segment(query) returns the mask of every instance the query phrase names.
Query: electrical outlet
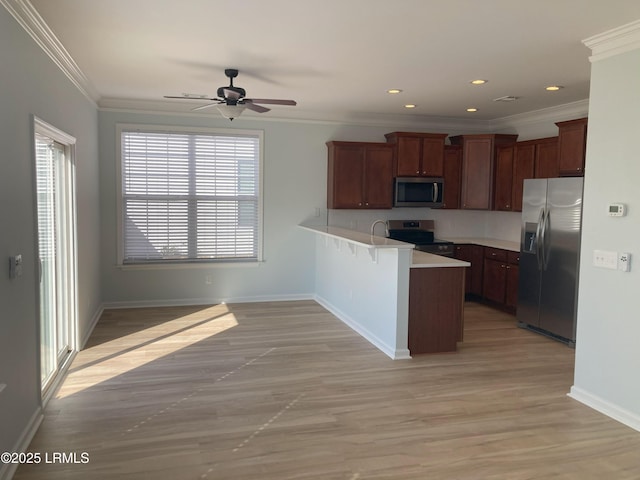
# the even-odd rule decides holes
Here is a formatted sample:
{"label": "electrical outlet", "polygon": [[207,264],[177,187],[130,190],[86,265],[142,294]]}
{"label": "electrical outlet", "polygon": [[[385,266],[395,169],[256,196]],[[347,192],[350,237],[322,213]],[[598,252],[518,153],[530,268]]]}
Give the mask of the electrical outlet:
{"label": "electrical outlet", "polygon": [[604,268],[616,270],[618,267],[618,256],[617,252],[606,251],[598,250],[594,250],[593,255],[593,266]]}

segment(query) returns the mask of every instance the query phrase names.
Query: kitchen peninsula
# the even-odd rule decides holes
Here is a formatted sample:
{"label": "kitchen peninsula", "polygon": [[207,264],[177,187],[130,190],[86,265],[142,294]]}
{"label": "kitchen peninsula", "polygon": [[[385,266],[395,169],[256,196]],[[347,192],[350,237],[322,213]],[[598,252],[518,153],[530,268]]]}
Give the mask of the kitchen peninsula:
{"label": "kitchen peninsula", "polygon": [[457,341],[462,340],[462,305],[464,294],[464,271],[470,264],[464,261],[415,251],[412,244],[338,227],[300,225],[304,229],[315,234],[315,256],[316,266],[315,293],[317,301],[379,349],[393,359],[406,359],[416,354],[455,351]]}

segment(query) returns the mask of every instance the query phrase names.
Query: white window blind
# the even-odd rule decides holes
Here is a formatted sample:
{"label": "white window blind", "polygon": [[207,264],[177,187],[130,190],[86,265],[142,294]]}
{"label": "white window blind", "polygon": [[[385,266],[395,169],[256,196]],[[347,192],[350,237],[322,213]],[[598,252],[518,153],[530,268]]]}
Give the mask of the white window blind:
{"label": "white window blind", "polygon": [[121,132],[122,164],[123,263],[175,262],[194,261],[258,261],[260,140],[258,136],[197,133],[125,131]]}

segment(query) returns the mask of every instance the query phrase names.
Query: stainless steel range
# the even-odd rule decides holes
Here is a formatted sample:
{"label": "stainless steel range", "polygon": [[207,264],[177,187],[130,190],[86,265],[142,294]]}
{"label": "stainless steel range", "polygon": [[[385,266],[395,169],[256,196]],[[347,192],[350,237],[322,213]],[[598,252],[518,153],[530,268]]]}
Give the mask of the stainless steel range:
{"label": "stainless steel range", "polygon": [[420,251],[450,257],[454,257],[454,246],[453,242],[436,239],[434,237],[434,220],[388,220],[388,238],[414,244],[416,245],[415,249]]}

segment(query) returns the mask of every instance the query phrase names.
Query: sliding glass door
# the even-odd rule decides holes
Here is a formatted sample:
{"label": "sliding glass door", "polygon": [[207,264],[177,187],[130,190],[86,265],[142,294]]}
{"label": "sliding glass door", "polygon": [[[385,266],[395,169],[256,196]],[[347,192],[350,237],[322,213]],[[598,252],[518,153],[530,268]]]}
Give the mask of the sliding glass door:
{"label": "sliding glass door", "polygon": [[70,138],[41,122],[36,122],[35,145],[38,233],[38,248],[40,272],[40,333],[41,381],[43,393],[48,389],[73,350],[76,315],[75,232],[74,168]]}

